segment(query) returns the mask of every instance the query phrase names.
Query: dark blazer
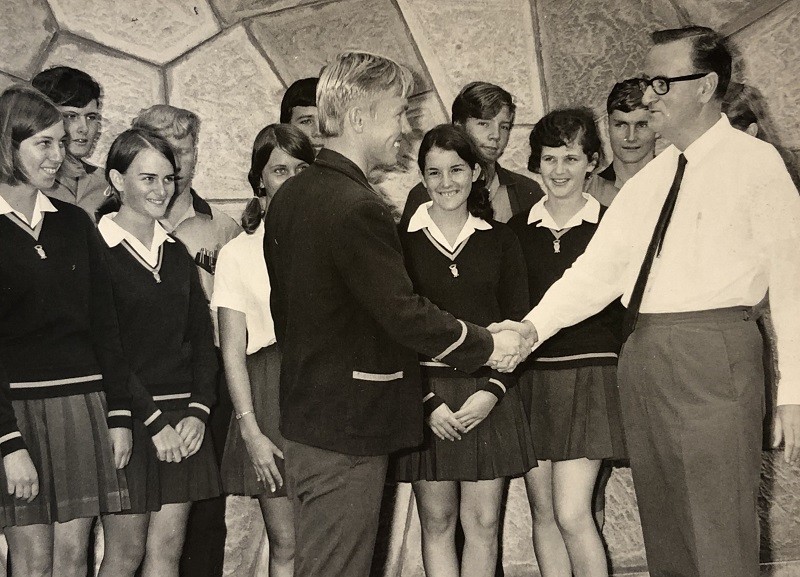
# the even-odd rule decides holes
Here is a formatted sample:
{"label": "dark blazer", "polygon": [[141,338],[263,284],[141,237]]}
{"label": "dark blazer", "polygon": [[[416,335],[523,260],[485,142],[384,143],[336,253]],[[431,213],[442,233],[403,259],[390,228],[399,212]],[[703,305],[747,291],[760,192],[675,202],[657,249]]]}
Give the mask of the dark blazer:
{"label": "dark blazer", "polygon": [[[513,215],[528,211],[545,195],[537,182],[523,175],[506,169],[496,163],[495,167],[500,185],[506,186]],[[430,197],[424,184],[420,182],[412,188],[408,195],[406,203],[399,224],[401,230],[406,230],[409,221],[419,206],[429,201]]]}
{"label": "dark blazer", "polygon": [[417,351],[470,373],[486,363],[494,346],[488,330],[459,320],[415,294],[404,265],[402,249],[389,208],[370,187],[361,169],[342,155],[323,148],[313,165],[286,183],[274,196],[266,217],[265,254],[271,285],[271,307],[277,338],[283,352],[280,388],[281,432],[289,440],[350,455],[380,455],[421,443],[423,428],[422,392]]}

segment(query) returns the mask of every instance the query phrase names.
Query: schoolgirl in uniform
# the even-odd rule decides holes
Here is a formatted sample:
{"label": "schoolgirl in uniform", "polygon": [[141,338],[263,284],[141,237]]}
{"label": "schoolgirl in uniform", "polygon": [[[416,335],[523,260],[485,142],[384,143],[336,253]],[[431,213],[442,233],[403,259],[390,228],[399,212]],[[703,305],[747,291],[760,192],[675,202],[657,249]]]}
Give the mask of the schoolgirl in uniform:
{"label": "schoolgirl in uniform", "polygon": [[[526,474],[525,479],[533,520],[533,544],[542,577],[606,577],[607,567],[604,550],[592,513],[592,493],[602,459],[624,458],[625,454],[616,377],[617,356],[620,349],[621,305],[617,302],[591,318],[561,331],[533,352],[521,369],[519,388],[528,414],[539,466]],[[605,211],[595,199],[584,192],[586,180],[598,161],[600,143],[591,111],[584,109],[562,109],[546,114],[531,131],[529,169],[541,174],[546,194],[530,211],[514,216],[508,224],[519,237],[526,262],[531,305],[537,304],[546,291],[584,251]]]}
{"label": "schoolgirl in uniform", "polygon": [[99,514],[121,510],[129,505],[125,478],[120,469],[127,465],[131,449],[129,382],[130,369],[122,351],[114,307],[111,280],[104,260],[102,243],[90,219],[80,208],[48,198],[40,191],[50,189],[64,158],[65,131],[59,109],[38,91],[13,86],[0,95],[0,451],[4,461],[0,471],[0,521],[9,544],[13,576],[49,576],[55,566],[61,575],[86,575],[85,556],[92,519]]}
{"label": "schoolgirl in uniform", "polygon": [[118,211],[103,215],[97,226],[106,245],[123,345],[136,378],[133,388],[134,440],[133,456],[127,470],[132,507],[123,514],[103,516],[106,553],[99,573],[103,577],[133,575],[142,559],[142,577],[176,577],[191,502],[220,495],[219,474],[210,440],[205,434],[205,423],[213,403],[217,370],[211,319],[194,262],[182,244],[168,235],[159,223],[175,191],[176,161],[168,142],[145,129],[130,129],[119,135],[110,148],[106,164],[106,176],[121,202]]}
{"label": "schoolgirl in uniform", "polygon": [[296,127],[286,124],[273,124],[262,129],[255,139],[248,178],[254,193],[242,216],[243,232],[221,249],[217,263],[212,308],[217,309],[224,368],[235,411],[231,421],[222,463],[223,487],[226,493],[258,497],[269,540],[269,576],[274,577],[290,577],[293,573],[294,545],[294,524],[291,506],[283,482],[283,438],[278,429],[279,422],[278,399],[280,371],[280,354],[270,313],[269,280],[263,253],[264,231],[264,216],[273,196],[283,182],[301,171],[314,161],[315,151],[309,139]]}
{"label": "schoolgirl in uniform", "polygon": [[[400,454],[393,462],[395,480],[412,482],[421,520],[424,568],[429,577],[460,575],[465,576],[494,576],[497,553],[497,538],[504,478],[522,474],[537,465],[526,417],[512,376],[487,369],[469,376],[432,359],[420,359],[426,391],[422,400],[430,428],[423,446]],[[491,220],[492,211],[485,185],[480,180],[479,158],[466,132],[454,125],[441,125],[428,132],[422,140],[418,160],[425,186],[432,200],[420,206],[400,234],[409,275],[417,292],[456,317],[484,326],[503,318],[520,319],[529,303],[524,261],[517,238],[507,226]],[[462,560],[456,559],[455,528],[459,516],[465,537]]]}

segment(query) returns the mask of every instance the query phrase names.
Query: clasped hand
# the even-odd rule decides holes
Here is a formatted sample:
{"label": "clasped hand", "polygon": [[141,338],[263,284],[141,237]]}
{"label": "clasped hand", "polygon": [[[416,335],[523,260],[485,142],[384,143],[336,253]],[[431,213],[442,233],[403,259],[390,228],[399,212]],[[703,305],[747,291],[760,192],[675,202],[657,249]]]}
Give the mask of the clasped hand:
{"label": "clasped hand", "polygon": [[492,334],[494,345],[494,349],[487,363],[488,366],[501,372],[512,372],[518,364],[527,358],[538,339],[536,331],[532,323],[526,320],[521,322],[506,320],[501,322],[489,325],[488,329]]}

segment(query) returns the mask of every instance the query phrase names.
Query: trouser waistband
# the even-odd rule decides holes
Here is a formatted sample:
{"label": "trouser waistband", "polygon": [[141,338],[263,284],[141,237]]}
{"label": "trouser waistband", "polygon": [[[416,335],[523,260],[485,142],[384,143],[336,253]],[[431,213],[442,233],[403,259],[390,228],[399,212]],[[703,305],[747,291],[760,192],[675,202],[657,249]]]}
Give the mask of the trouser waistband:
{"label": "trouser waistband", "polygon": [[750,321],[756,319],[756,314],[753,307],[745,306],[737,306],[715,309],[670,313],[641,313],[638,318],[637,322],[637,326],[648,326],[674,324],[709,323],[720,322]]}

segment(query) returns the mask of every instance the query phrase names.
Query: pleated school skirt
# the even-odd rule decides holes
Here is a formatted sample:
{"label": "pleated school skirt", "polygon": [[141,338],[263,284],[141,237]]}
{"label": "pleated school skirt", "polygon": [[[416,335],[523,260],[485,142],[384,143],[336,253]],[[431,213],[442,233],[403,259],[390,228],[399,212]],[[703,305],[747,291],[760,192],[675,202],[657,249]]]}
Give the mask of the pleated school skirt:
{"label": "pleated school skirt", "polygon": [[[516,388],[511,388],[480,424],[456,441],[440,440],[425,424],[425,439],[422,446],[397,453],[391,458],[390,477],[397,481],[407,482],[422,481],[469,481],[488,480],[521,475],[536,466],[537,460],[526,415]],[[431,390],[444,401],[452,411],[456,412],[487,378],[443,378],[435,377],[429,379]]]}
{"label": "pleated school skirt", "polygon": [[[247,356],[246,363],[250,381],[253,406],[255,417],[261,432],[271,440],[279,449],[283,450],[284,440],[279,430],[279,392],[281,356],[277,345],[271,345]],[[256,473],[241,433],[238,421],[232,415],[221,466],[222,483],[225,492],[229,494],[252,496],[263,495],[270,497],[287,497],[283,459],[275,459],[278,469],[285,484],[272,492],[266,483],[257,479]]]}
{"label": "pleated school skirt", "polygon": [[100,514],[121,511],[129,506],[129,496],[124,470],[116,470],[107,422],[107,407],[103,391],[55,398],[11,401],[18,425],[38,475],[39,495],[30,503],[7,493],[5,467],[0,467],[0,521],[1,527],[61,523],[78,518],[94,517]]}
{"label": "pleated school skirt", "polygon": [[518,387],[528,417],[537,456],[541,460],[561,461],[580,458],[597,459],[627,459],[616,375],[616,365],[604,365],[564,369],[525,370],[520,377]]}
{"label": "pleated school skirt", "polygon": [[[134,419],[134,449],[130,462],[125,469],[130,493],[131,506],[121,513],[136,514],[160,510],[162,505],[197,501],[219,496],[222,490],[218,468],[208,426],[206,428],[204,438],[200,448],[195,454],[176,463],[159,460],[150,434],[142,422]],[[164,410],[163,414],[174,428],[186,415],[186,409]]]}

